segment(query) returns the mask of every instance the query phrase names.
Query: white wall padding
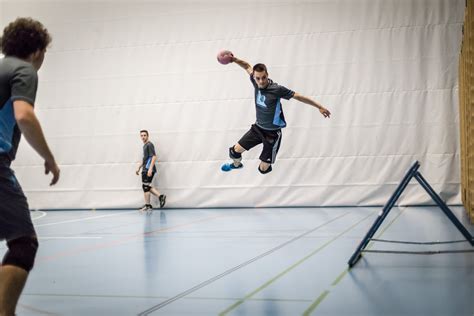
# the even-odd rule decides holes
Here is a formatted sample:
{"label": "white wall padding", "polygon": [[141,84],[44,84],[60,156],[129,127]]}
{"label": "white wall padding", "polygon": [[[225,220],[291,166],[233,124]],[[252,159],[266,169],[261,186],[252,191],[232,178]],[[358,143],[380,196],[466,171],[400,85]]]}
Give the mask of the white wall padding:
{"label": "white wall padding", "polygon": [[[42,161],[23,139],[14,167],[33,208],[72,208],[139,207],[143,202],[140,179],[134,172],[141,155],[140,129],[148,129],[158,152],[158,176],[155,180],[160,190],[167,194],[169,207],[220,207],[380,205],[385,203],[406,171],[416,159],[421,162],[421,172],[448,203],[460,203],[458,92],[458,62],[465,0],[335,0],[274,2],[264,1],[146,1],[8,1],[0,2],[1,28],[18,16],[31,16],[42,21],[52,34],[53,41],[41,70],[36,110],[62,171],[59,184],[53,187],[42,173]],[[333,113],[331,119],[324,119],[315,108],[294,100],[282,102],[289,127],[284,129],[281,149],[272,173],[262,176],[257,170],[261,145],[244,154],[244,169],[222,173],[219,166],[228,159],[228,148],[246,132],[255,119],[253,88],[245,72],[235,64],[223,66],[216,62],[216,53],[223,48],[232,50],[235,55],[253,64],[260,62],[268,64],[270,77],[276,82],[319,101]],[[432,203],[420,186],[411,183],[401,203],[414,204]]]}

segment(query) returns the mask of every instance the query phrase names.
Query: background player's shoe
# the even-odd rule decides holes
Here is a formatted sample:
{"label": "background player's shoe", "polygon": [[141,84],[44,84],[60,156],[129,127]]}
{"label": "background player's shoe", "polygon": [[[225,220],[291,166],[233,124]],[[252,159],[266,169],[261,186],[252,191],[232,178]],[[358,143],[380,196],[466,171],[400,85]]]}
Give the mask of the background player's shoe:
{"label": "background player's shoe", "polygon": [[148,215],[152,213],[153,211],[153,207],[150,205],[149,204],[146,210],[146,214]]}
{"label": "background player's shoe", "polygon": [[145,212],[149,210],[149,209],[153,209],[151,205],[150,204],[146,204],[144,205],[140,208],[139,209],[140,212]]}
{"label": "background player's shoe", "polygon": [[161,208],[163,208],[165,206],[166,202],[166,195],[161,194],[159,197],[160,207]]}

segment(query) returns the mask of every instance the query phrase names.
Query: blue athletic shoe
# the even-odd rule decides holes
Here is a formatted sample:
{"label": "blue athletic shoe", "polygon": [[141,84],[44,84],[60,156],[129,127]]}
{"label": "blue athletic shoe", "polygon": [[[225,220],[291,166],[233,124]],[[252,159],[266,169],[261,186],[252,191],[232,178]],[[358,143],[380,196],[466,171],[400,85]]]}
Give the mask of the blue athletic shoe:
{"label": "blue athletic shoe", "polygon": [[240,165],[237,167],[235,167],[233,163],[226,163],[221,166],[221,170],[225,172],[231,171],[233,169],[239,169],[243,167],[243,165],[241,162]]}

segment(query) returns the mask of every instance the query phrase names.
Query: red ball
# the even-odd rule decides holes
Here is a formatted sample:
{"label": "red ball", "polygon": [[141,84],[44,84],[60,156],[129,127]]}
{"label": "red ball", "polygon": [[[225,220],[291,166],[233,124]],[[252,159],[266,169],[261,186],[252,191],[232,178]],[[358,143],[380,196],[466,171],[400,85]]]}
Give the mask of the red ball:
{"label": "red ball", "polygon": [[232,62],[233,56],[232,52],[231,52],[228,50],[221,50],[217,55],[217,59],[219,63],[224,64],[224,65],[229,63]]}

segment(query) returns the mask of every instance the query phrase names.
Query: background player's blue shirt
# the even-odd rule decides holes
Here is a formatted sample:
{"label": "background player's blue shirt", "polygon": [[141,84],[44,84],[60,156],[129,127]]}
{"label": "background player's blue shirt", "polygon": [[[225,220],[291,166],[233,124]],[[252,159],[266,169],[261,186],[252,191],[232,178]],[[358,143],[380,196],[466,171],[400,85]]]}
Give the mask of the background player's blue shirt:
{"label": "background player's blue shirt", "polygon": [[143,145],[143,165],[142,163],[143,168],[143,172],[147,172],[150,168],[151,167],[153,167],[153,172],[156,172],[156,167],[155,165],[151,166],[152,158],[156,155],[154,145],[150,142],[149,141]]}
{"label": "background player's blue shirt", "polygon": [[280,99],[283,98],[289,100],[294,96],[295,92],[274,82],[270,79],[267,87],[263,89],[258,88],[258,86],[252,75],[250,75],[250,79],[255,89],[256,122],[256,125],[267,130],[277,130],[285,127],[286,124]]}

